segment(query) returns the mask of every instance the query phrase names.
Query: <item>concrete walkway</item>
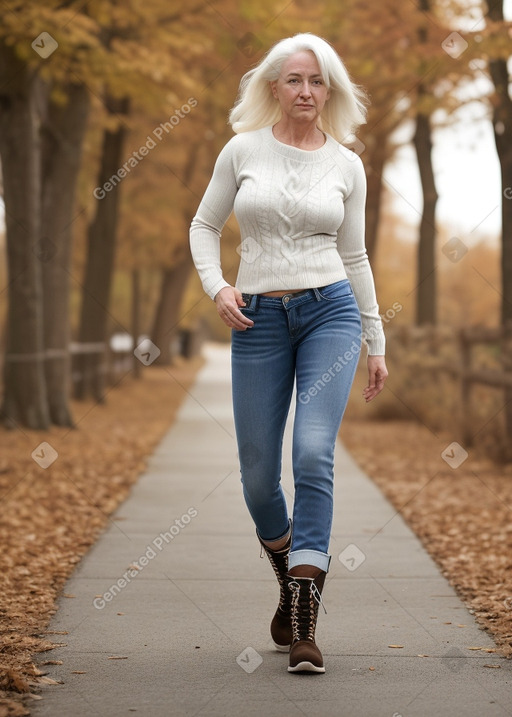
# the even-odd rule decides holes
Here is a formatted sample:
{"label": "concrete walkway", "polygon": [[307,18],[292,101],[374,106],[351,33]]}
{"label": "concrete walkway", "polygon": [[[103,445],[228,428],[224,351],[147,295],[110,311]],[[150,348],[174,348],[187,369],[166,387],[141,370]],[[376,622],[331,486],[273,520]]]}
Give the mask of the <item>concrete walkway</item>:
{"label": "concrete walkway", "polygon": [[[242,497],[232,421],[228,349],[211,345],[206,348],[207,361],[172,427],[154,454],[145,473],[104,534],[85,557],[64,590],[76,597],[62,600],[50,629],[69,633],[52,638],[67,645],[40,656],[39,660],[62,660],[62,665],[42,668],[62,685],[47,687],[33,709],[35,717],[124,716],[135,714],[151,717],[185,716],[312,717],[501,717],[512,714],[511,662],[468,647],[493,647],[492,639],[482,632],[399,515],[338,444],[337,451],[337,481],[331,569],[324,593],[327,616],[321,609],[317,636],[326,664],[326,675],[293,675],[286,672],[287,656],[273,651],[267,627],[276,605],[278,587],[267,559],[260,561],[258,544]],[[291,497],[290,436],[286,437],[283,484]]]}

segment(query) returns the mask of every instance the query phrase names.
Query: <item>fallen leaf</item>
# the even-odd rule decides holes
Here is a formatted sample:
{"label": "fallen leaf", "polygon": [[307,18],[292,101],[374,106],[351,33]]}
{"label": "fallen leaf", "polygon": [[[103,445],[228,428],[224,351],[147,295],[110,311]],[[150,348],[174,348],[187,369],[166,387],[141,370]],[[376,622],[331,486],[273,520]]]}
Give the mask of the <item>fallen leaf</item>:
{"label": "fallen leaf", "polygon": [[423,658],[431,657],[429,655],[425,654],[419,654],[416,656]]}
{"label": "fallen leaf", "polygon": [[73,670],[75,671],[71,671],[71,674],[87,674],[86,671],[85,671]]}
{"label": "fallen leaf", "polygon": [[403,645],[391,644],[387,646],[390,648],[398,648],[396,649],[402,648],[405,646]]}
{"label": "fallen leaf", "polygon": [[62,665],[64,661],[60,660],[47,660],[42,663],[43,667],[45,665]]}
{"label": "fallen leaf", "polygon": [[76,595],[72,594],[70,594],[64,593],[63,596],[65,598],[76,598]]}
{"label": "fallen leaf", "polygon": [[368,668],[370,671],[375,671],[375,667],[372,666]]}
{"label": "fallen leaf", "polygon": [[106,659],[115,660],[121,660],[128,659],[128,657],[126,656],[110,656]]}
{"label": "fallen leaf", "polygon": [[493,669],[501,669],[501,665],[497,664],[486,664],[482,667]]}
{"label": "fallen leaf", "polygon": [[[27,473],[35,477],[26,443],[27,435],[20,431],[10,431],[8,440],[0,440],[0,491],[3,497],[2,528],[2,547],[0,559],[2,623],[7,627],[0,633],[1,683],[2,690],[16,692],[15,684],[31,693],[30,681],[39,676],[29,655],[37,655],[40,660],[46,660],[44,652],[63,646],[52,643],[67,635],[67,631],[46,629],[57,609],[56,596],[70,595],[66,581],[84,555],[97,541],[111,513],[119,507],[145,468],[146,461],[170,426],[184,394],[182,385],[190,386],[202,362],[199,358],[179,364],[174,368],[180,377],[179,388],[169,384],[168,376],[156,369],[145,375],[145,386],[135,381],[124,382],[122,390],[109,393],[109,400],[98,410],[91,404],[92,411],[83,412],[83,404],[74,405],[82,428],[67,435],[65,455],[61,453],[62,471],[51,471],[43,480],[22,480]],[[60,440],[61,430],[57,427],[44,435],[51,445]],[[69,661],[64,660],[68,677],[70,672]],[[63,664],[60,660],[48,660],[52,664]],[[3,693],[0,710],[3,715]]]}
{"label": "fallen leaf", "polygon": [[[478,627],[491,633],[497,644],[495,654],[512,658],[512,564],[510,558],[512,547],[512,526],[509,507],[512,503],[512,462],[502,468],[492,461],[490,453],[482,445],[474,447],[471,459],[479,462],[478,475],[491,489],[488,494],[482,493],[480,481],[475,481],[475,463],[469,467],[469,461],[457,469],[457,481],[447,480],[448,472],[441,471],[437,477],[427,484],[428,475],[433,475],[439,459],[438,438],[429,435],[425,428],[412,422],[357,420],[344,422],[343,437],[348,450],[402,515],[461,598],[472,613],[468,627],[476,620]],[[457,361],[456,352],[449,354],[448,343],[440,351],[448,361]],[[400,360],[400,367],[409,369],[408,359],[411,351],[404,351]],[[446,626],[456,627],[443,613],[438,621]],[[425,350],[423,343],[417,357],[419,361]],[[414,371],[407,375],[407,381],[413,382]],[[372,437],[371,446],[366,438],[370,430]],[[491,399],[489,395],[489,404],[481,403],[490,411]],[[451,440],[446,434],[446,444]]]}
{"label": "fallen leaf", "polygon": [[16,691],[14,692],[26,693],[30,692],[30,686],[28,682],[22,674],[16,670],[8,669],[2,681],[2,689],[6,689]]}
{"label": "fallen leaf", "polygon": [[51,634],[60,635],[64,635],[69,634],[69,632],[64,630],[62,631],[52,630],[48,630],[43,633],[43,634],[48,635],[53,635]]}
{"label": "fallen leaf", "polygon": [[43,677],[38,678],[38,682],[51,685],[62,684],[62,683],[52,678],[45,676],[41,676]]}

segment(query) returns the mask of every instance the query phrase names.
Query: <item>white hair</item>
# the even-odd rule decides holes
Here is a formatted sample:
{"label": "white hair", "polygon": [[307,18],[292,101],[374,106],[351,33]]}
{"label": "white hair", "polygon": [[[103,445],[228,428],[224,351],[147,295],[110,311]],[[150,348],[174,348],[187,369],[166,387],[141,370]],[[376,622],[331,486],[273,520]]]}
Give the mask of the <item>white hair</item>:
{"label": "white hair", "polygon": [[342,60],[331,45],[325,40],[311,33],[302,33],[279,41],[273,46],[255,68],[246,73],[241,79],[238,97],[229,115],[229,121],[235,133],[250,131],[274,124],[282,117],[279,102],[273,97],[270,82],[278,80],[283,62],[294,53],[305,50],[313,52],[318,62],[324,83],[330,91],[330,95],[320,116],[320,125],[340,143],[350,143],[357,128],[366,121],[366,105],[367,97],[364,91],[352,82]]}

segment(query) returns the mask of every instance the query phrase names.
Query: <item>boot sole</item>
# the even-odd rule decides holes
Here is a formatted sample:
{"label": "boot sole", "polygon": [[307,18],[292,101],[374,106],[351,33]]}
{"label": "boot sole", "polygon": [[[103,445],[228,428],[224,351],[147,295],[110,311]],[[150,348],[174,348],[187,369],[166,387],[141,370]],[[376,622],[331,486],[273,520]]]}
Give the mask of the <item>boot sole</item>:
{"label": "boot sole", "polygon": [[319,667],[315,665],[309,661],[301,661],[295,666],[288,666],[288,672],[302,672],[321,673],[325,673],[325,667]]}
{"label": "boot sole", "polygon": [[276,650],[283,653],[289,653],[291,645],[292,644],[284,645],[280,645],[273,641],[273,644]]}

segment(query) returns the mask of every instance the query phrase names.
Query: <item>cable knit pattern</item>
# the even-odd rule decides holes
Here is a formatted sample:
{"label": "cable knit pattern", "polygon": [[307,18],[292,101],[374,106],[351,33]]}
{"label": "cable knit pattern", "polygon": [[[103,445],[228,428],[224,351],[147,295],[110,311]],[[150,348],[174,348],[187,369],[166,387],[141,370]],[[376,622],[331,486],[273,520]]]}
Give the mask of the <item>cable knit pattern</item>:
{"label": "cable knit pattern", "polygon": [[287,277],[297,274],[299,267],[296,255],[300,250],[300,243],[295,240],[299,238],[297,232],[300,225],[299,215],[301,211],[301,206],[297,199],[301,192],[302,184],[299,170],[303,168],[285,158],[283,163],[284,175],[284,183],[282,187],[278,187],[277,210],[279,218],[277,226],[277,234],[280,238],[279,249],[281,253],[281,259],[278,269],[280,275]]}
{"label": "cable knit pattern", "polygon": [[220,240],[222,229],[233,209],[241,231],[240,262],[236,285],[244,293],[261,293],[279,290],[297,290],[324,286],[348,277],[361,313],[364,339],[370,355],[384,355],[385,340],[373,279],[364,243],[364,211],[366,196],[366,179],[361,159],[328,135],[326,143],[319,149],[308,152],[275,140],[271,126],[259,130],[235,135],[225,146],[218,157],[211,180],[191,225],[190,240],[192,255],[206,293],[213,299],[220,289],[229,285],[223,277],[220,261]]}

